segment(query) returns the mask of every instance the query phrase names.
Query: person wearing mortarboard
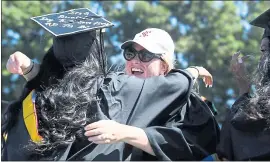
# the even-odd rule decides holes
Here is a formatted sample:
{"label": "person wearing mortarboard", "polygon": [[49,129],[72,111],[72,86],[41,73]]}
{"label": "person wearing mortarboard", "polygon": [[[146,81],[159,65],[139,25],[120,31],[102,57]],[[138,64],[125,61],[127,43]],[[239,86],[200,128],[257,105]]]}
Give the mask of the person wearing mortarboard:
{"label": "person wearing mortarboard", "polygon": [[[242,79],[242,77],[237,77],[239,84],[243,81],[246,85],[240,88],[240,96],[233,105],[224,122],[221,132],[221,137],[219,145],[217,149],[219,157],[222,159],[243,161],[241,160],[270,160],[270,89],[270,8],[251,22],[251,25],[264,28],[264,32],[261,43],[260,49],[262,53],[255,75],[254,84],[256,88],[255,93],[251,94],[250,89],[250,83],[246,78]],[[239,71],[232,71],[245,77],[245,69],[238,69]],[[238,58],[240,64],[244,63],[242,58]],[[235,57],[237,58],[240,54],[238,52]],[[243,68],[243,65],[240,67]]]}
{"label": "person wearing mortarboard", "polygon": [[[100,74],[98,68],[93,60],[93,55],[89,55],[87,59],[79,66],[69,71],[63,79],[57,84],[38,94],[36,100],[38,124],[39,128],[34,134],[40,137],[36,142],[43,141],[48,142],[39,145],[35,150],[44,153],[41,157],[46,155],[44,152],[52,151],[48,159],[77,160],[185,160],[197,160],[201,159],[214,151],[217,139],[216,122],[210,110],[196,107],[198,109],[189,110],[187,100],[192,84],[192,79],[189,74],[181,70],[172,70],[165,76],[160,76],[143,79],[137,77],[124,75],[121,73],[111,73],[106,76]],[[100,121],[99,125],[104,125],[107,131],[114,131],[118,135],[116,140],[112,139],[113,134],[90,136],[92,142],[87,141],[86,137],[82,136],[81,127],[92,122],[91,128],[98,125],[95,121]],[[162,61],[148,52],[148,58],[138,57],[144,61]],[[90,129],[90,133],[96,134],[104,131],[104,129]],[[59,148],[69,145],[62,157]],[[141,135],[144,143],[139,143],[138,135]],[[43,159],[36,155],[32,155],[33,159]]]}
{"label": "person wearing mortarboard", "polygon": [[[35,111],[41,103],[35,103],[35,98],[37,94],[42,94],[46,88],[57,84],[62,79],[65,74],[77,65],[83,62],[91,54],[95,59],[100,67],[100,73],[105,73],[106,65],[105,66],[106,61],[103,52],[103,34],[102,29],[112,26],[112,24],[105,19],[98,16],[87,9],[79,9],[80,11],[76,10],[72,10],[67,13],[54,14],[47,16],[36,17],[34,20],[54,34],[53,43],[52,47],[48,50],[43,59],[41,66],[32,62],[29,62],[29,68],[24,71],[24,74],[28,73],[31,69],[35,76],[31,80],[27,82],[19,99],[11,103],[4,114],[4,121],[1,125],[2,133],[7,140],[2,140],[5,149],[2,152],[2,160],[29,160],[31,153],[28,151],[20,151],[25,149],[24,147],[28,145],[30,139],[35,142],[42,140],[37,131],[41,131],[38,127],[38,120],[37,115],[44,115],[39,111]],[[98,24],[94,24],[87,28],[81,28],[80,22],[85,23],[90,22],[101,22]],[[75,13],[82,14],[84,15],[77,19],[83,19],[77,24],[71,23],[76,19],[73,19]],[[60,19],[57,20],[65,20],[61,23],[52,21],[63,15],[70,18]],[[87,20],[82,20],[86,18],[90,18]],[[63,25],[67,25],[64,28]]]}

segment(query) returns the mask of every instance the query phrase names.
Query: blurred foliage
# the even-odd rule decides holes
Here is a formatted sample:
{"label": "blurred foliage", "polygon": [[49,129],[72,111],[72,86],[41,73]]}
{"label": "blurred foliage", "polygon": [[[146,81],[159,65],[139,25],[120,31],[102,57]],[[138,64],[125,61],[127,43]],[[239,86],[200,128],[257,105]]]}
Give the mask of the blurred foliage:
{"label": "blurred foliage", "polygon": [[[52,44],[52,35],[45,31],[29,18],[32,17],[75,8],[81,8],[85,7],[104,16],[116,25],[106,31],[105,45],[107,56],[118,58],[117,62],[125,63],[118,57],[114,57],[121,55],[120,43],[133,38],[135,34],[148,27],[152,27],[164,29],[170,33],[176,45],[175,58],[187,60],[188,66],[195,65],[202,66],[209,70],[214,76],[214,87],[210,89],[204,87],[200,80],[200,90],[201,94],[214,102],[220,113],[218,120],[223,120],[225,110],[229,107],[227,101],[235,99],[238,95],[238,91],[229,68],[230,61],[232,54],[240,50],[245,54],[253,55],[255,59],[250,62],[250,69],[254,69],[257,61],[260,55],[259,46],[260,41],[263,30],[252,26],[250,30],[246,30],[242,24],[243,20],[249,22],[264,11],[270,6],[270,2],[266,1],[237,1],[247,6],[248,12],[246,15],[240,15],[236,12],[239,8],[234,1],[215,1],[90,1],[2,1],[2,71],[2,99],[9,101],[18,98],[25,83],[24,79],[15,75],[10,74],[5,67],[8,56],[16,51],[21,51],[31,58],[41,60],[45,52]],[[187,66],[182,62],[177,62],[177,68],[184,68]],[[227,93],[229,89],[233,93]],[[108,63],[112,65],[113,61]]]}

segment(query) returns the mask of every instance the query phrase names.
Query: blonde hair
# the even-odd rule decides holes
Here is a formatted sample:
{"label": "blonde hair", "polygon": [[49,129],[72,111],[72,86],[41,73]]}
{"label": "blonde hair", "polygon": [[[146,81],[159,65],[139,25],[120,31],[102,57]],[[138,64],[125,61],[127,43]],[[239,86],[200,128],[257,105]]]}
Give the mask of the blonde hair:
{"label": "blonde hair", "polygon": [[170,53],[167,53],[161,56],[161,57],[167,65],[168,67],[167,72],[166,70],[166,75],[170,70],[174,69],[175,61],[174,54],[172,53],[168,54]]}

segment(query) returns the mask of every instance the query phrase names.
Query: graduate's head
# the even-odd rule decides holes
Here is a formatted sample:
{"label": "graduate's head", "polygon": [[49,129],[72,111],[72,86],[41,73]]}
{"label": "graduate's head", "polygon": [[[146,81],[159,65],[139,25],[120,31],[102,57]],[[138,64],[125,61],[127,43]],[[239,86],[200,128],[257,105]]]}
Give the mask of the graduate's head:
{"label": "graduate's head", "polygon": [[256,18],[251,22],[251,25],[253,25],[257,27],[260,27],[264,29],[264,33],[262,37],[261,46],[260,44],[260,49],[262,53],[260,60],[258,64],[257,72],[258,76],[258,80],[257,82],[259,86],[265,84],[265,83],[270,81],[270,9],[269,9],[263,13]]}
{"label": "graduate's head", "polygon": [[44,80],[50,82],[44,86],[41,91],[36,90],[36,96],[35,104],[37,108],[36,113],[38,117],[38,132],[44,140],[39,143],[34,143],[34,149],[39,152],[52,151],[59,145],[65,145],[82,135],[81,130],[86,123],[97,119],[98,117],[95,115],[97,104],[95,104],[97,98],[96,94],[98,85],[97,78],[104,77],[104,73],[106,69],[106,57],[104,51],[102,32],[103,28],[113,26],[108,21],[84,8],[66,11],[59,13],[31,18],[54,35],[52,47],[44,57],[39,74],[35,79],[39,81],[39,83],[44,85]]}
{"label": "graduate's head", "polygon": [[135,36],[133,40],[129,40],[123,43],[120,47],[124,50],[123,53],[124,57],[126,60],[126,73],[129,75],[134,75],[141,78],[145,78],[154,76],[165,75],[172,69],[174,68],[174,43],[170,35],[165,31],[160,29],[154,28],[148,28],[137,34]]}
{"label": "graduate's head", "polygon": [[99,43],[96,38],[96,31],[89,31],[91,32],[87,32],[76,34],[60,37],[54,37],[53,42],[53,50],[55,58],[66,68],[70,68],[75,66],[76,65],[80,64],[85,61],[85,60],[92,52],[96,52],[97,44]]}

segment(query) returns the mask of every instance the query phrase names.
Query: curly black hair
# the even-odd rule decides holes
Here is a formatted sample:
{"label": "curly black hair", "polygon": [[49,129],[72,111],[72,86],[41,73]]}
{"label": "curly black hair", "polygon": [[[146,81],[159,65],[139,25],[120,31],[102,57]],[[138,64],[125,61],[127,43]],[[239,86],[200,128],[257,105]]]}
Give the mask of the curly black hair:
{"label": "curly black hair", "polygon": [[102,33],[100,33],[100,38],[95,38],[92,44],[88,49],[88,55],[85,61],[81,62],[77,62],[74,66],[65,67],[55,58],[53,47],[50,48],[44,57],[40,67],[40,70],[36,77],[27,83],[22,94],[18,100],[10,104],[5,114],[4,123],[2,123],[2,135],[10,130],[16,122],[19,113],[22,107],[22,102],[29,93],[33,90],[35,90],[37,96],[35,102],[38,121],[38,131],[43,139],[41,142],[35,143],[29,140],[29,145],[24,147],[34,153],[32,154],[38,154],[42,157],[51,153],[56,149],[62,146],[66,146],[69,142],[73,141],[77,138],[82,136],[82,130],[86,123],[90,123],[97,120],[98,116],[95,114],[98,102],[97,90],[100,85],[99,81],[105,76],[106,68],[104,49],[103,44]]}
{"label": "curly black hair", "polygon": [[59,83],[48,87],[42,92],[38,92],[37,95],[36,101],[39,133],[43,138],[42,142],[38,143],[34,143],[35,148],[34,148],[37,152],[44,153],[57,148],[58,147],[67,145],[78,137],[80,138],[82,133],[83,128],[87,123],[91,123],[98,120],[97,115],[96,107],[99,99],[97,95],[98,87],[100,87],[101,82],[99,82],[104,76],[102,72],[99,68],[98,63],[89,57],[86,61],[72,69],[72,70],[66,73]]}

